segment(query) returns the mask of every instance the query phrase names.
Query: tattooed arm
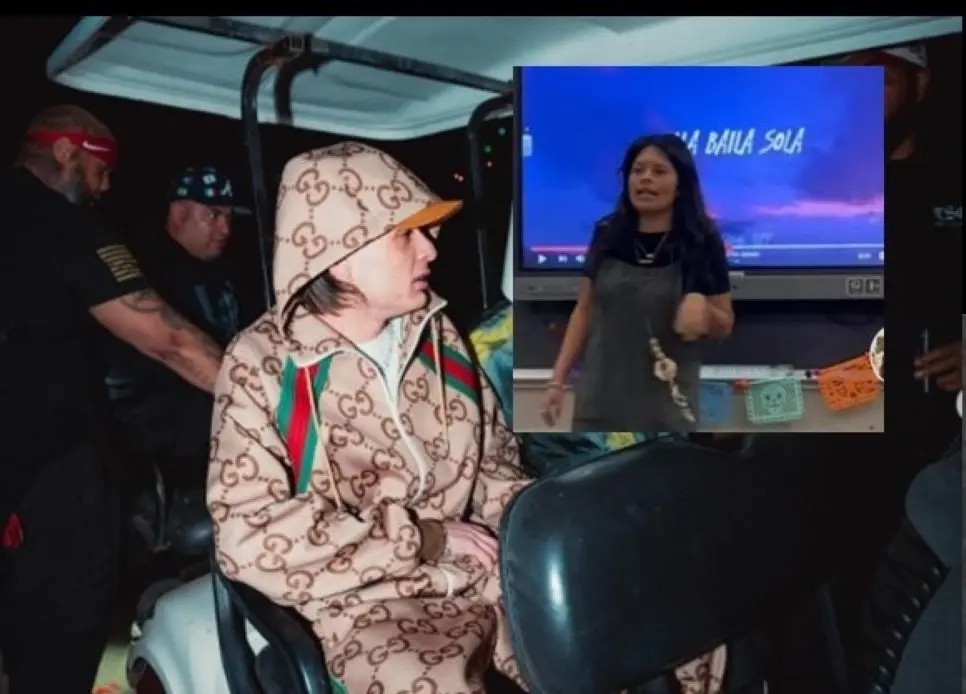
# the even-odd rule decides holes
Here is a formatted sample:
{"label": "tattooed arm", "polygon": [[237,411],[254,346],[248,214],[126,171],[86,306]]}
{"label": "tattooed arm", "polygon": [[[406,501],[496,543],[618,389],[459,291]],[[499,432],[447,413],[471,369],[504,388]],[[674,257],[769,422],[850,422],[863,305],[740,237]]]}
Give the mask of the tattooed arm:
{"label": "tattooed arm", "polygon": [[212,393],[223,351],[200,330],[183,319],[154,292],[132,253],[113,231],[97,219],[78,208],[76,212],[75,229],[69,236],[69,242],[52,250],[53,260],[58,266],[71,299],[82,303],[96,320],[119,339],[130,344],[144,354],[161,362],[187,381],[206,392]]}
{"label": "tattooed arm", "polygon": [[331,498],[331,481],[323,470],[312,470],[309,491],[297,494],[291,481],[294,474],[287,446],[276,423],[276,406],[266,395],[273,376],[260,367],[268,353],[245,332],[228,347],[216,386],[208,473],[207,504],[216,527],[215,538],[219,564],[228,577],[246,583],[283,605],[303,604],[310,599],[323,599],[378,582],[409,576],[423,563],[418,555],[421,539],[408,507],[389,498],[373,502],[355,513],[337,507]]}
{"label": "tattooed arm", "polygon": [[94,318],[118,338],[130,344],[144,354],[161,362],[191,384],[207,392],[212,393],[222,358],[222,350],[211,338],[179,315],[152,289],[145,288],[92,307],[90,311]]}

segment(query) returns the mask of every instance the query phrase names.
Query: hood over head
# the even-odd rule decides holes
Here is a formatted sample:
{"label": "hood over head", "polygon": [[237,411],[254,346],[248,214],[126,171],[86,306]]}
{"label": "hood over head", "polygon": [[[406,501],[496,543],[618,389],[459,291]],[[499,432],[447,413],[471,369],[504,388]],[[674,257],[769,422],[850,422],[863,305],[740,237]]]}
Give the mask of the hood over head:
{"label": "hood over head", "polygon": [[408,230],[420,227],[433,230],[461,209],[463,202],[442,200],[408,169],[382,150],[356,142],[345,142],[308,152],[290,159],[284,169],[277,200],[273,278],[276,303],[276,319],[283,332],[299,295],[316,277],[353,253],[390,232]]}

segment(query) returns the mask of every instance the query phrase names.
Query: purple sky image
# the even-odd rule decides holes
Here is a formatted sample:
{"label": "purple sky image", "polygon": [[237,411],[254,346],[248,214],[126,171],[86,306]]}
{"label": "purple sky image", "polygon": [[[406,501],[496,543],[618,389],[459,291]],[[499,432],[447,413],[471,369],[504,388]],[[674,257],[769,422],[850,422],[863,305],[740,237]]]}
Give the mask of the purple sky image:
{"label": "purple sky image", "polygon": [[532,153],[522,164],[522,233],[524,246],[578,247],[587,243],[594,221],[611,211],[621,188],[617,170],[628,144],[643,133],[684,132],[695,153],[706,201],[726,237],[735,243],[777,246],[882,245],[883,151],[883,78],[881,68],[822,67],[704,68],[655,67],[577,68],[528,68],[523,71],[522,118],[525,135],[532,138]]}

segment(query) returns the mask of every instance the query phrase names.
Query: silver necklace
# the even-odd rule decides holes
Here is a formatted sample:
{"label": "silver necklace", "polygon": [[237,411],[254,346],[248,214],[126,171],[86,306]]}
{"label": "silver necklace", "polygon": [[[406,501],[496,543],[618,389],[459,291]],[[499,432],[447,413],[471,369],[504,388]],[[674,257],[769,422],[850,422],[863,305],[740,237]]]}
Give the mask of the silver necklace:
{"label": "silver necklace", "polygon": [[642,252],[641,245],[641,234],[635,239],[634,247],[637,264],[642,265],[652,265],[655,261],[657,255],[663,246],[671,231],[666,231],[662,236],[652,252]]}

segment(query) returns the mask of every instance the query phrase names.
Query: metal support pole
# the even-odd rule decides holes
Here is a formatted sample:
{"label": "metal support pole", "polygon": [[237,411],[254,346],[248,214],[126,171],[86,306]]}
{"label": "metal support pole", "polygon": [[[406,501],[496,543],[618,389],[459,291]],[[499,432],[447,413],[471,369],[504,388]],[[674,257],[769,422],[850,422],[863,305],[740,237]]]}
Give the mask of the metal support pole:
{"label": "metal support pole", "polygon": [[472,113],[467,128],[467,135],[469,163],[469,172],[472,195],[470,209],[470,216],[476,224],[476,236],[481,287],[482,308],[485,312],[489,307],[487,248],[488,236],[484,213],[483,167],[480,151],[480,131],[485,121],[492,115],[512,106],[512,95],[504,94],[490,99],[480,104]]}
{"label": "metal support pole", "polygon": [[[512,82],[507,82],[420,60],[314,37],[310,37],[310,42],[304,50],[317,59],[323,61],[338,61],[473,89],[501,94],[512,92]],[[160,25],[261,45],[275,44],[294,35],[284,30],[271,28],[216,16],[136,16],[138,20]]]}
{"label": "metal support pole", "polygon": [[246,150],[250,167],[253,199],[260,259],[262,268],[263,288],[267,309],[272,306],[274,299],[269,251],[273,242],[272,206],[269,201],[264,168],[260,126],[258,119],[258,98],[263,78],[269,69],[277,67],[303,54],[305,50],[305,41],[303,37],[289,36],[257,52],[246,65],[241,90],[241,112]]}
{"label": "metal support pole", "polygon": [[263,163],[257,101],[262,79],[269,69],[305,54],[320,62],[338,61],[482,91],[488,91],[501,95],[483,103],[473,111],[468,127],[470,175],[472,194],[471,207],[476,226],[483,309],[488,308],[486,225],[483,219],[483,170],[479,150],[479,130],[488,116],[512,105],[512,82],[506,82],[432,63],[309,36],[294,35],[282,30],[216,16],[133,16],[138,21],[266,46],[252,57],[245,70],[242,88],[242,117],[249,162],[251,169],[254,206],[267,307],[271,306],[273,297],[268,246],[272,240],[271,206],[268,199]]}

